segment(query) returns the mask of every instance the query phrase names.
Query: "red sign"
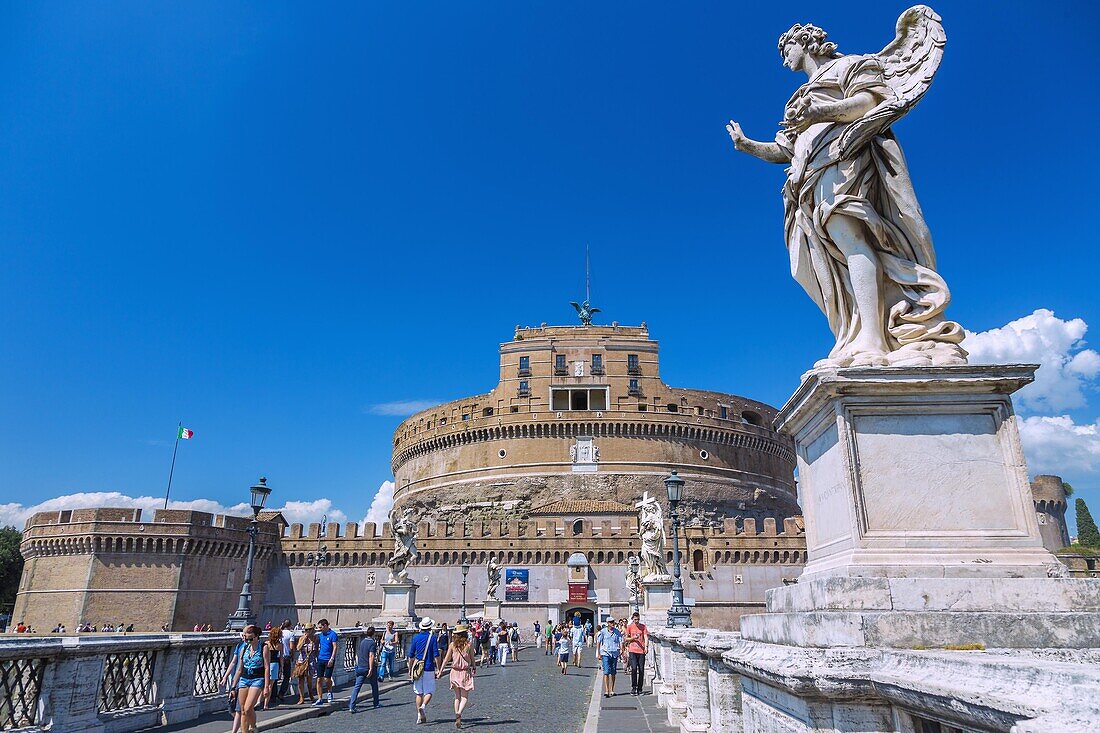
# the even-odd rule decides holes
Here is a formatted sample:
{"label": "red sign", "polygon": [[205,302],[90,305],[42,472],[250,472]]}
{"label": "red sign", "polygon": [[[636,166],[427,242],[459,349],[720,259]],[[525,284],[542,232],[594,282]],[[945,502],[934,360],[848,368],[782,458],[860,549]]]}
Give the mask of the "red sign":
{"label": "red sign", "polygon": [[568,601],[571,603],[586,603],[588,599],[588,583],[578,583],[570,582],[568,585]]}

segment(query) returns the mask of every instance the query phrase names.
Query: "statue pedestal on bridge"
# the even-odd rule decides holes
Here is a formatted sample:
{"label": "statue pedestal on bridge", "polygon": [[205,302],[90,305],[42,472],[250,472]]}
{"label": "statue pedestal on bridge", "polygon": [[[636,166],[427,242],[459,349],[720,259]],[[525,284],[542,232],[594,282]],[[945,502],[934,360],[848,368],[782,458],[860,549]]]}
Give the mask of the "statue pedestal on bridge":
{"label": "statue pedestal on bridge", "polygon": [[666,627],[668,620],[668,612],[672,605],[672,592],[673,582],[671,576],[649,576],[641,581],[644,591],[644,603],[641,613],[641,619],[647,626],[660,627]]}
{"label": "statue pedestal on bridge", "polygon": [[416,590],[420,586],[410,581],[396,582],[382,583],[383,603],[381,614],[371,621],[376,627],[383,628],[388,621],[393,621],[398,628],[412,628],[420,620],[415,611]]}
{"label": "statue pedestal on bridge", "polygon": [[502,618],[501,613],[502,602],[496,598],[487,598],[484,602],[484,614],[483,618],[490,623],[496,623],[500,622]]}

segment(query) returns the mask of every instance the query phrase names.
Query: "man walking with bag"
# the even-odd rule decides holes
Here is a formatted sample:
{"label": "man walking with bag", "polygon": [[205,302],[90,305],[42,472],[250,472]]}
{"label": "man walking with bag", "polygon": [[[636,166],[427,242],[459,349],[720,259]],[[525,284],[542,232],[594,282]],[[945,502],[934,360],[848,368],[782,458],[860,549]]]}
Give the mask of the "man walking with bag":
{"label": "man walking with bag", "polygon": [[419,624],[419,633],[415,635],[410,644],[408,655],[408,661],[416,705],[418,724],[427,723],[426,708],[435,690],[435,674],[439,661],[439,651],[435,636],[432,632],[433,620],[426,616]]}
{"label": "man walking with bag", "polygon": [[378,665],[378,648],[375,639],[375,629],[372,625],[366,629],[366,636],[359,642],[357,650],[357,661],[355,671],[356,678],[349,700],[349,713],[355,714],[355,707],[360,690],[364,683],[369,684],[371,689],[373,708],[379,708]]}

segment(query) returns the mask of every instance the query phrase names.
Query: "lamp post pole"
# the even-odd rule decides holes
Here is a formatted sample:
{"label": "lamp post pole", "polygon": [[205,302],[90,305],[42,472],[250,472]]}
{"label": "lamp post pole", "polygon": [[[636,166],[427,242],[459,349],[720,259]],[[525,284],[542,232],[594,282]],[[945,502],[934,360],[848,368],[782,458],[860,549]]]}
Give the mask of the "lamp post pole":
{"label": "lamp post pole", "polygon": [[673,557],[673,571],[672,604],[667,613],[667,627],[691,627],[691,611],[684,603],[683,588],[681,576],[681,559],[678,536],[679,524],[678,506],[683,497],[684,483],[675,470],[664,481],[669,502],[672,531]]}
{"label": "lamp post pole", "polygon": [[633,605],[633,612],[640,613],[641,597],[641,587],[639,583],[640,560],[637,555],[632,554],[629,559],[629,564],[631,576],[631,585],[630,592]]}
{"label": "lamp post pole", "polygon": [[461,567],[462,573],[462,602],[460,618],[460,622],[464,624],[468,624],[466,601],[466,594],[467,576],[471,567],[468,562],[464,562]]}
{"label": "lamp post pole", "polygon": [[258,530],[259,526],[258,515],[263,508],[271,489],[266,486],[266,478],[261,477],[258,483],[250,488],[253,517],[247,529],[249,537],[249,546],[244,581],[240,595],[238,608],[228,618],[226,628],[233,631],[240,631],[255,621],[255,615],[251,608],[252,593],[251,588]]}
{"label": "lamp post pole", "polygon": [[323,538],[327,533],[327,514],[323,514],[318,539],[318,552],[307,555],[307,562],[313,564],[314,568],[309,616],[309,623],[313,622],[315,603],[316,591],[319,580],[318,575],[319,568],[321,564],[327,564],[328,554],[326,545],[321,544]]}

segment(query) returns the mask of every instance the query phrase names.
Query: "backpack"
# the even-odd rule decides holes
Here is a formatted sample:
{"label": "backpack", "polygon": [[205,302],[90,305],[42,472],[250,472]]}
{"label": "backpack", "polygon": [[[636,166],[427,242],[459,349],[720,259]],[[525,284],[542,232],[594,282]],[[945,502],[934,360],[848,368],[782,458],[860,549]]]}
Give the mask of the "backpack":
{"label": "backpack", "polygon": [[514,643],[518,643],[519,639],[519,634],[517,628],[513,627],[509,634],[509,641]]}

